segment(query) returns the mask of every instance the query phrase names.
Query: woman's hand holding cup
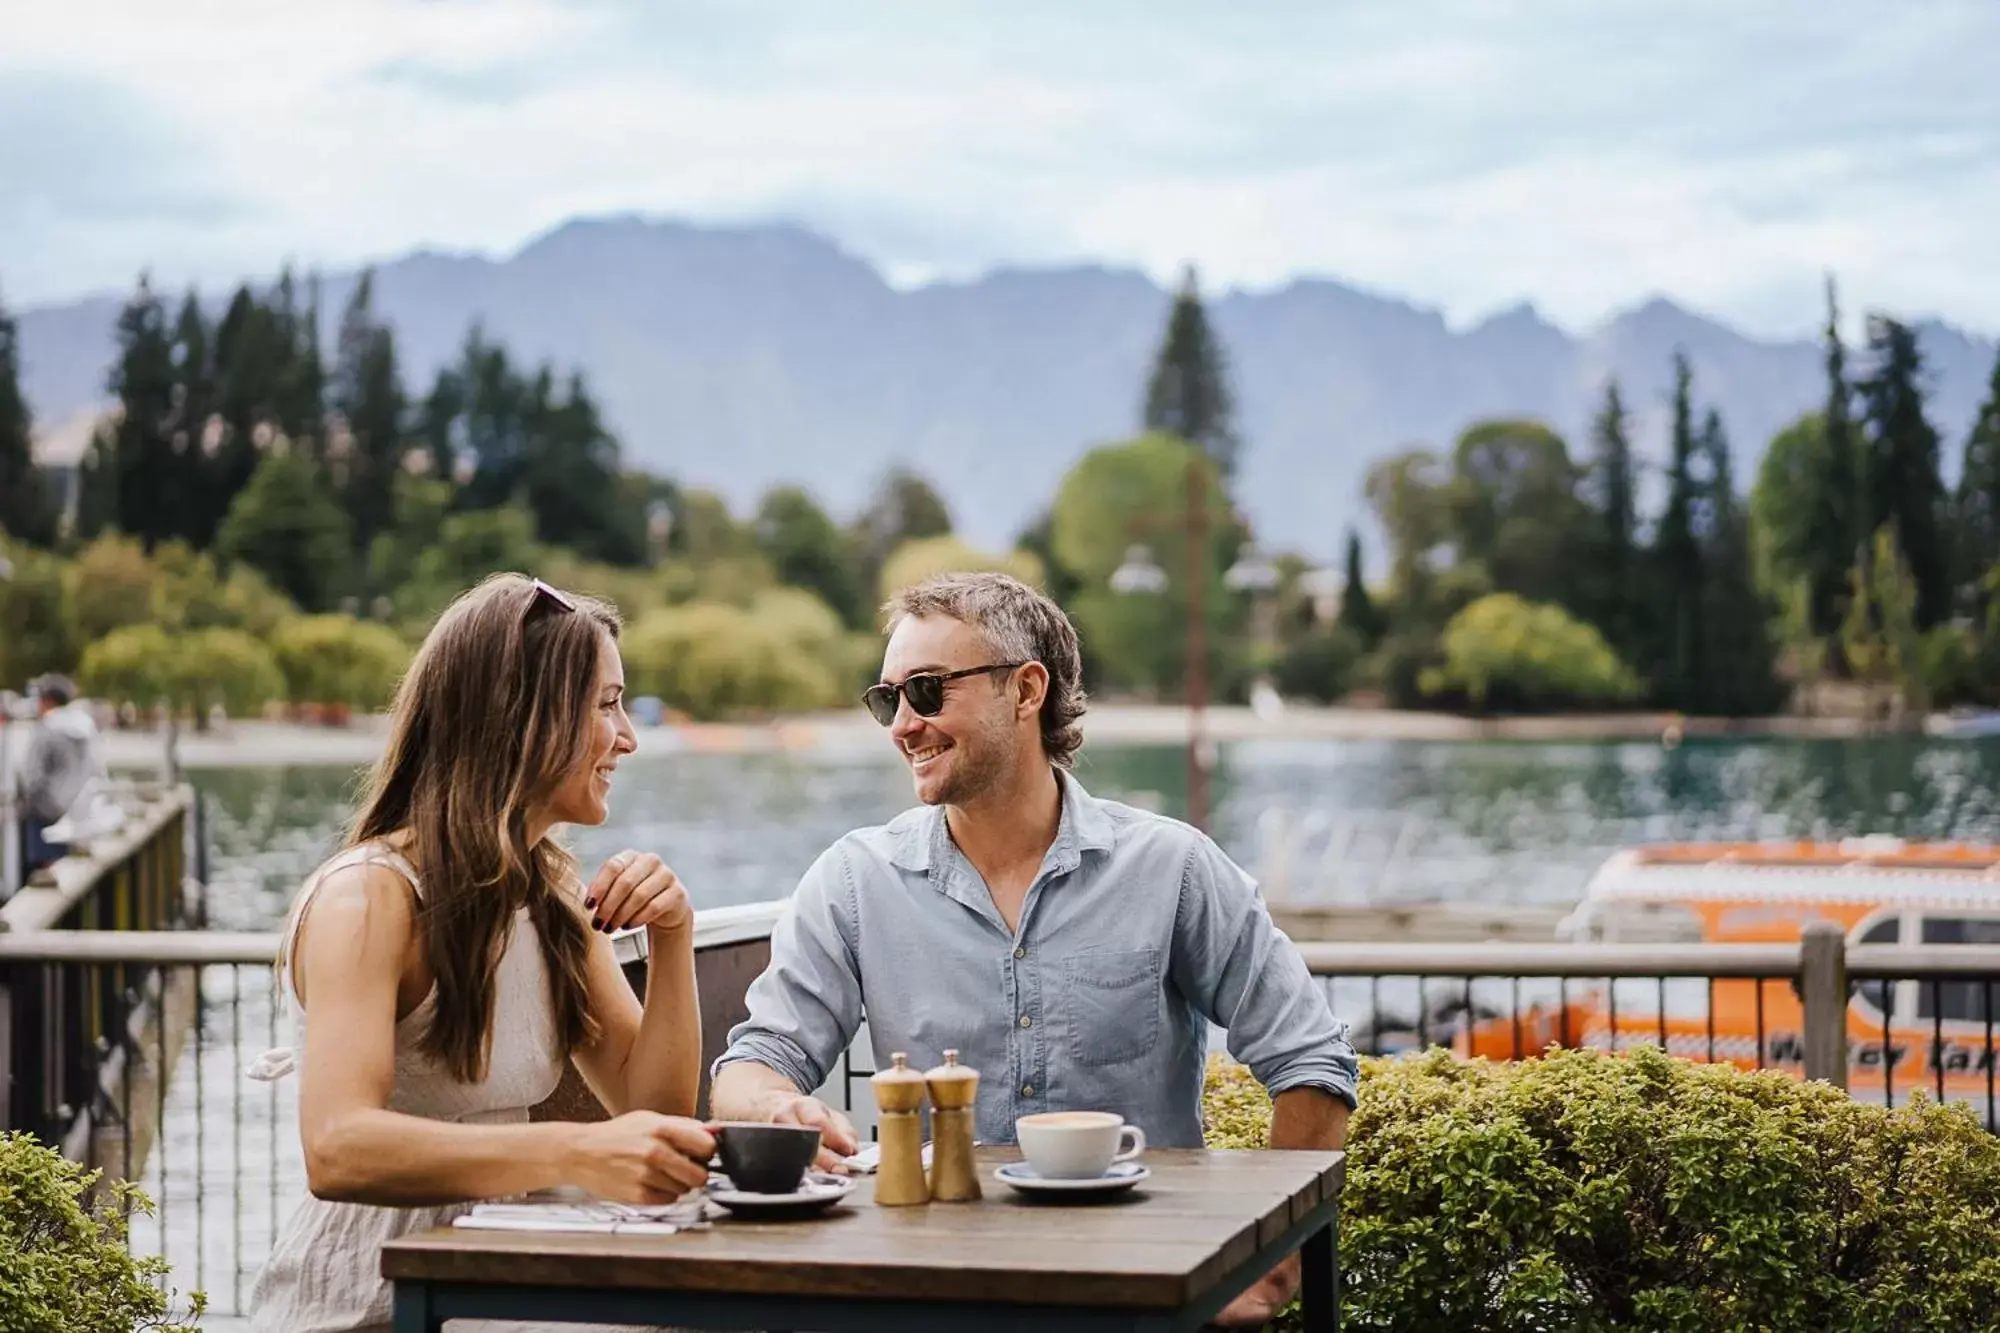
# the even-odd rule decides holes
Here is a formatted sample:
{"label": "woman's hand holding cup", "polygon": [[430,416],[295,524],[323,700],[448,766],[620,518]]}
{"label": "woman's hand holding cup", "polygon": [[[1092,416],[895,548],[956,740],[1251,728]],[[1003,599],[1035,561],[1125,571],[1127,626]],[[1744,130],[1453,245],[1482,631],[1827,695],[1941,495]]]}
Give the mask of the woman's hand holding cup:
{"label": "woman's hand holding cup", "polygon": [[630,1204],[653,1205],[668,1203],[707,1183],[707,1164],[715,1152],[715,1138],[699,1121],[647,1111],[633,1111],[606,1121],[578,1126],[567,1159],[566,1180],[597,1198]]}

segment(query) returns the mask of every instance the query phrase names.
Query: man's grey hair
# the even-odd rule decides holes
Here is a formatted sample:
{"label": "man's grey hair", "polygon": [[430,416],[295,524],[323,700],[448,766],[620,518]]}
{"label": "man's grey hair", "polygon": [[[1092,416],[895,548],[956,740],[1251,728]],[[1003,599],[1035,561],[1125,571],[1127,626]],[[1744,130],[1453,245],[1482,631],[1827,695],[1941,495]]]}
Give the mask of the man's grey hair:
{"label": "man's grey hair", "polygon": [[1040,662],[1048,672],[1049,683],[1040,718],[1041,739],[1046,757],[1057,767],[1069,769],[1082,742],[1080,720],[1086,710],[1078,636],[1069,618],[1054,601],[1013,577],[995,572],[940,574],[899,591],[884,607],[885,627],[891,633],[902,619],[942,615],[969,625],[979,633],[1000,662]]}

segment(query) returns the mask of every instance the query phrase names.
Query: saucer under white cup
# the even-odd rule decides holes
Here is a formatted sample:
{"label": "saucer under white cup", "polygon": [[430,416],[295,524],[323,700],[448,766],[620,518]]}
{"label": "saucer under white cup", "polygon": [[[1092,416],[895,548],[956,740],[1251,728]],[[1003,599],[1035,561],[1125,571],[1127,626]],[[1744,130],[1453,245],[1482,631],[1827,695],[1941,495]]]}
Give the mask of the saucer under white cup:
{"label": "saucer under white cup", "polygon": [[1016,1138],[1027,1163],[1041,1180],[1103,1181],[1114,1164],[1129,1163],[1143,1152],[1147,1141],[1140,1127],[1128,1124],[1114,1112],[1043,1112],[1018,1118],[1015,1124]]}

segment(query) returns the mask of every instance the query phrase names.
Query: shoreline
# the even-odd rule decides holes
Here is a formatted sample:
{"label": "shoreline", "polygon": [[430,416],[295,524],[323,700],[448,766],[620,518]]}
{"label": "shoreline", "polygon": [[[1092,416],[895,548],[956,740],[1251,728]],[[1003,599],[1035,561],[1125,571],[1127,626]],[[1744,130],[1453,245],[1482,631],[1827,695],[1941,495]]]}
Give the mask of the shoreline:
{"label": "shoreline", "polygon": [[[1444,713],[1372,708],[1291,706],[1268,716],[1239,705],[1207,709],[1207,732],[1212,742],[1306,740],[1328,741],[1551,742],[1658,741],[1676,725],[1682,737],[1849,739],[1885,734],[1858,718],[1778,717],[1742,719],[1685,718],[1665,713],[1577,714],[1477,719]],[[378,758],[387,736],[387,717],[370,714],[339,728],[264,721],[236,721],[208,733],[182,727],[175,742],[182,768],[365,765]],[[881,730],[857,710],[797,715],[763,722],[667,724],[638,728],[641,753],[887,752]],[[1093,706],[1083,721],[1087,744],[1183,746],[1188,734],[1186,710],[1178,706],[1112,703]],[[117,769],[155,768],[163,764],[167,734],[158,729],[104,732],[106,764]]]}

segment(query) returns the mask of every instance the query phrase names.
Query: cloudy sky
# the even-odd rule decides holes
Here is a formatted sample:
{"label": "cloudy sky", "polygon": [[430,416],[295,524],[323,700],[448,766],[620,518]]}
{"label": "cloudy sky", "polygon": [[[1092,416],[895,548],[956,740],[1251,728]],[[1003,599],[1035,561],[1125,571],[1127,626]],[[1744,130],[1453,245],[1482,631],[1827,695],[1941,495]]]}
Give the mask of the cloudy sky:
{"label": "cloudy sky", "polygon": [[1406,296],[1465,322],[1525,298],[1573,329],[1660,292],[1764,334],[1801,333],[1817,320],[1821,271],[1835,269],[1852,301],[2000,333],[2000,77],[2000,0],[1336,0],[1227,6],[1219,0],[904,0],[900,3],[612,0],[0,0],[0,291],[16,306],[127,286],[143,265],[167,282],[219,283],[295,260],[332,267],[424,246],[502,254],[575,214],[630,211],[718,222],[782,218],[824,231],[901,283],[970,275],[1000,264],[1112,263],[1169,275],[1191,259],[1210,283],[1262,287],[1312,273]]}

